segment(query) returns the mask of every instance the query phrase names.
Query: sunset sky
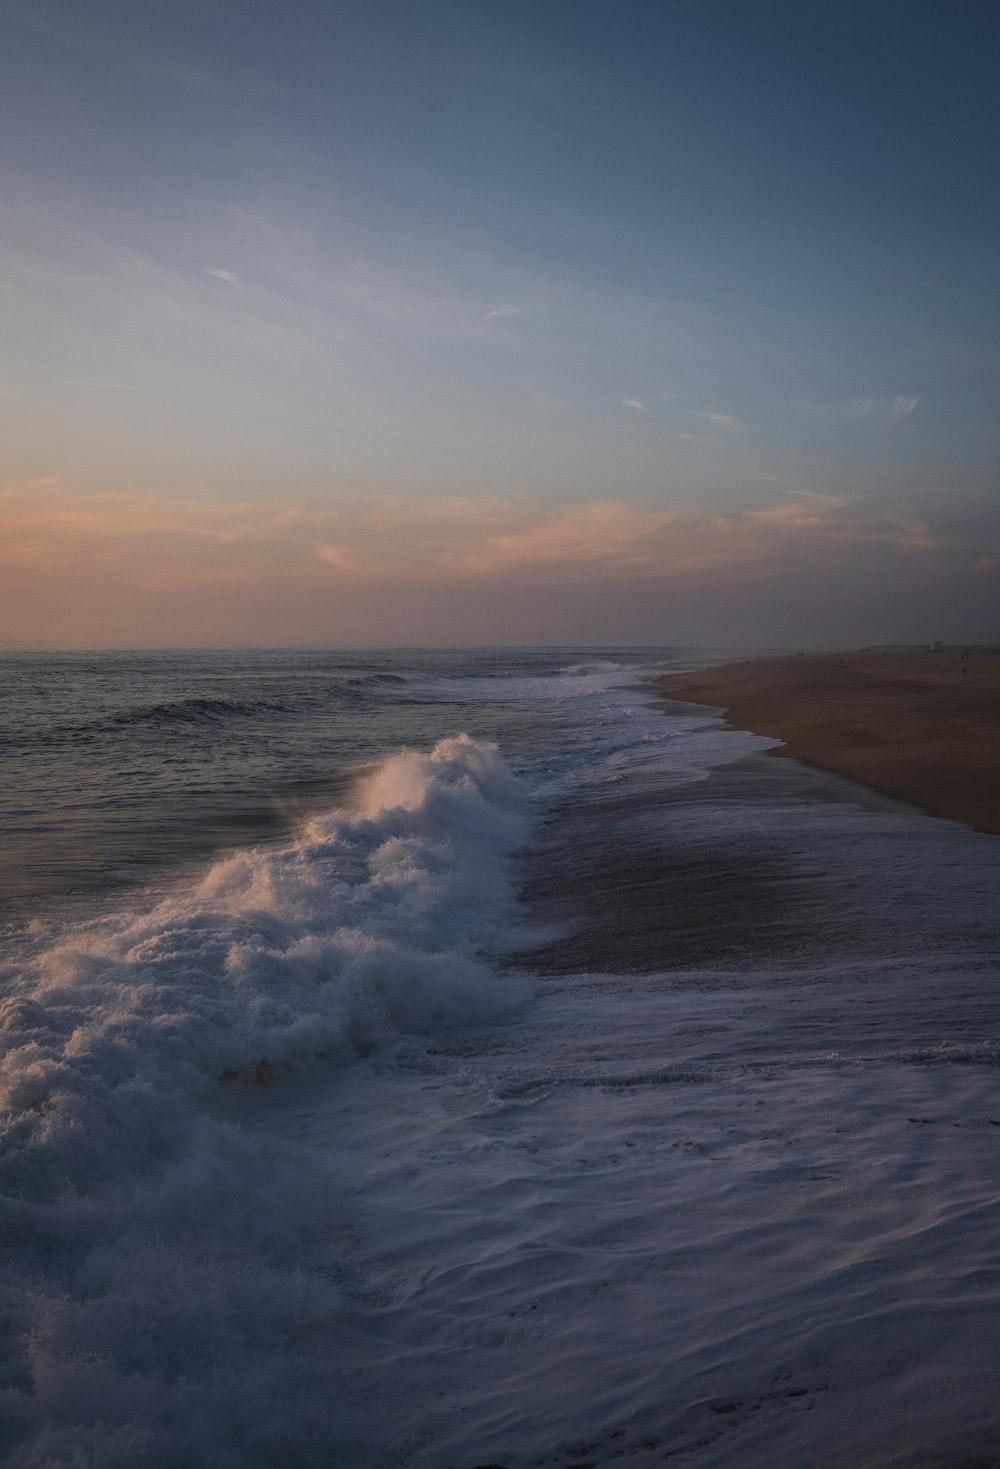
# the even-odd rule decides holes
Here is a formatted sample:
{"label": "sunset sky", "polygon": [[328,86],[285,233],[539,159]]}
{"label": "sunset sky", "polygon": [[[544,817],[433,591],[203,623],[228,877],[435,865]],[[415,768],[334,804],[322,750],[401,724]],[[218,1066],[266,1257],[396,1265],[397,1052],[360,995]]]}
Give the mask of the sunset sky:
{"label": "sunset sky", "polygon": [[988,4],[804,0],[124,0],[0,0],[0,443],[0,638],[7,642],[224,643],[603,642],[842,645],[873,641],[1000,641],[1000,260],[998,12]]}

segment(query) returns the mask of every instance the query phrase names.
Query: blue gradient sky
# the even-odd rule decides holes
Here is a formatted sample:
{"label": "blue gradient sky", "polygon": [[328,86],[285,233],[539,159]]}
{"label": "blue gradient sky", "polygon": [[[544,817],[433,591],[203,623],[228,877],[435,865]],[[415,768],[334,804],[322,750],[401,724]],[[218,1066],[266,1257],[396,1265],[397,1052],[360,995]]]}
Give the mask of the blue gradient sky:
{"label": "blue gradient sky", "polygon": [[101,641],[698,641],[835,644],[874,640],[998,640],[1000,388],[997,12],[985,5],[555,0],[319,3],[0,2],[0,121],[3,213],[0,240],[0,608],[8,638]]}

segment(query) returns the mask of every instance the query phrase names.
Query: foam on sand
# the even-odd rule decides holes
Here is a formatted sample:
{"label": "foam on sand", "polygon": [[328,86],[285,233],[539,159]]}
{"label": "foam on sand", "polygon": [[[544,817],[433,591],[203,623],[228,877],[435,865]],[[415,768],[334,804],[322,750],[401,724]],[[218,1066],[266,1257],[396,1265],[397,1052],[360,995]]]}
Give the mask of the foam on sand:
{"label": "foam on sand", "polygon": [[1000,657],[995,650],[928,653],[911,649],[873,650],[851,653],[760,657],[663,680],[671,691],[679,689],[684,697],[725,708],[733,724],[781,740],[783,748],[776,751],[846,776],[949,819],[966,822],[980,830],[1000,835],[1000,770],[996,756],[996,731],[1000,710]]}

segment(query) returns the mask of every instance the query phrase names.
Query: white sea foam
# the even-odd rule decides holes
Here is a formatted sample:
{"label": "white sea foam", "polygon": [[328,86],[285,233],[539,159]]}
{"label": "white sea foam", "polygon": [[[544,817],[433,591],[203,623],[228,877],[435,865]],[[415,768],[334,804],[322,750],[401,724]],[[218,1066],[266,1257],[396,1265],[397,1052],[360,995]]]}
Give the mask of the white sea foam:
{"label": "white sea foam", "polygon": [[204,1103],[225,1079],[267,1082],[296,1065],[348,1058],[400,1034],[502,1015],[523,1004],[531,991],[525,981],[498,975],[485,957],[515,941],[518,921],[510,858],[529,836],[525,799],[494,747],[459,735],[424,755],[406,751],[385,761],[364,784],[357,812],[326,815],[283,850],[248,850],[215,865],[198,885],[174,892],[150,911],[77,926],[4,977],[2,1072],[5,1138],[0,1174],[4,1236],[9,1240],[0,1453],[10,1465],[246,1464],[265,1461],[268,1411],[283,1418],[289,1398],[301,1399],[300,1455],[285,1442],[281,1463],[308,1462],[331,1422],[331,1406],[318,1388],[313,1333],[330,1322],[340,1296],[334,1270],[310,1271],[312,1244],[330,1230],[336,1204],[283,1154],[211,1116]]}
{"label": "white sea foam", "polygon": [[[502,675],[475,675],[439,681],[437,695],[452,701],[457,692],[474,704],[514,706],[543,711],[560,719],[559,742],[528,762],[533,780],[546,801],[557,801],[584,788],[613,784],[639,773],[642,779],[656,778],[661,788],[704,779],[712,770],[746,754],[771,748],[779,741],[746,733],[736,736],[708,709],[665,716],[665,706],[658,690],[647,681],[656,670],[604,659],[568,665],[547,677],[514,669]],[[683,673],[684,664],[678,661],[669,671]]]}

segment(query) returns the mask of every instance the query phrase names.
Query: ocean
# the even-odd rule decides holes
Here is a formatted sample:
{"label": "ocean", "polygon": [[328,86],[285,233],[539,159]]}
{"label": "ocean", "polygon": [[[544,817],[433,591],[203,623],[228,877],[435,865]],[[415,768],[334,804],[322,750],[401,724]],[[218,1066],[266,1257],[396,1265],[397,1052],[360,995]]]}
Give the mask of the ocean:
{"label": "ocean", "polygon": [[998,979],[1000,842],[769,752],[777,742],[729,728],[714,711],[662,697],[654,678],[722,659],[727,649],[546,649],[11,652],[0,655],[0,792],[4,1141],[0,1164],[0,1462],[18,1469],[428,1469],[806,1465],[971,1469],[1000,1463],[1000,1045]]}

